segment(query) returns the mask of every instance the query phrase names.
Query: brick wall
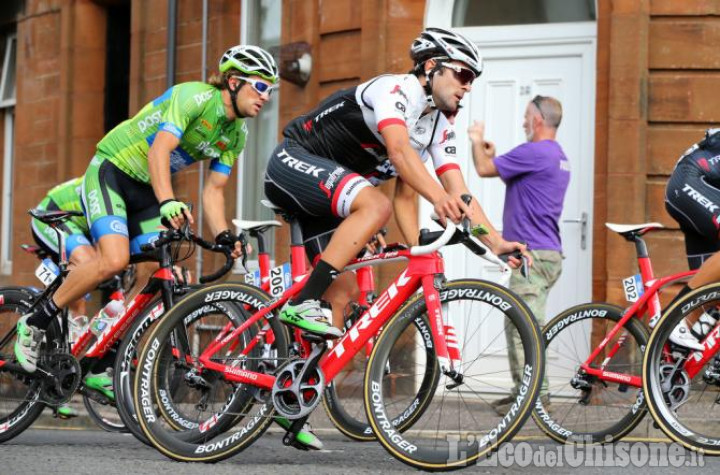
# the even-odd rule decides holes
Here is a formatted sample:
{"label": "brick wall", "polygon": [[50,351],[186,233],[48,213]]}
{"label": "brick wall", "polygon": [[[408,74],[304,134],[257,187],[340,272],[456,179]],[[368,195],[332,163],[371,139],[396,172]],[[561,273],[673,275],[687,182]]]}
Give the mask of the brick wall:
{"label": "brick wall", "polygon": [[[381,73],[405,73],[412,67],[408,55],[409,45],[422,28],[425,0],[284,0],[283,7],[282,43],[305,41],[312,45],[313,68],[309,83],[303,88],[284,82],[280,110],[280,124],[285,124],[297,116],[315,107],[318,102],[336,90],[345,87],[350,87]],[[402,267],[401,265],[387,265],[377,269],[378,286],[383,287],[393,279]],[[289,254],[287,229],[276,239],[276,254],[280,260],[285,260]],[[402,240],[395,224],[391,220],[389,241]],[[394,183],[383,185],[382,190],[389,195],[393,193]]]}
{"label": "brick wall", "polygon": [[[106,27],[107,11],[103,0],[27,0],[25,10],[18,19],[17,102],[16,111],[13,231],[13,243],[32,242],[26,210],[36,205],[51,187],[66,179],[83,174],[99,140],[103,137],[103,118]],[[168,0],[131,0],[131,58],[129,115],[135,114],[143,105],[166,90],[167,27]],[[200,80],[202,76],[202,1],[180,0],[178,4],[175,82]],[[232,0],[211,0],[209,4],[208,73],[215,71],[218,58],[226,48],[239,42],[240,2]],[[16,247],[13,256],[13,276],[0,278],[0,283],[31,284],[35,282],[34,274],[35,260]],[[174,183],[179,197],[198,203],[198,175],[200,168],[196,166],[177,174]],[[234,216],[236,177],[233,173],[226,194],[228,216]],[[213,256],[209,256],[208,266],[213,267]]]}
{"label": "brick wall", "polygon": [[687,269],[683,238],[675,222],[664,210],[664,191],[667,180],[677,159],[688,146],[700,139],[706,127],[716,126],[720,118],[720,99],[717,94],[717,84],[720,77],[720,60],[713,48],[720,36],[720,2],[703,0],[674,1],[670,0],[610,0],[599,3],[598,40],[598,106],[596,112],[596,199],[594,297],[619,303],[624,301],[620,279],[636,272],[635,249],[618,236],[604,228],[602,222],[635,222],[658,221],[670,229],[649,235],[647,239],[656,275],[666,275]]}
{"label": "brick wall", "polygon": [[[17,25],[18,44],[17,55],[17,94],[15,132],[13,243],[32,242],[26,210],[34,207],[51,187],[68,178],[82,174],[93,153],[95,144],[102,135],[103,78],[105,34],[104,8],[88,0],[78,0],[71,2],[58,0],[54,1],[28,1]],[[34,260],[15,246],[13,254],[13,282],[20,284],[33,283]]]}

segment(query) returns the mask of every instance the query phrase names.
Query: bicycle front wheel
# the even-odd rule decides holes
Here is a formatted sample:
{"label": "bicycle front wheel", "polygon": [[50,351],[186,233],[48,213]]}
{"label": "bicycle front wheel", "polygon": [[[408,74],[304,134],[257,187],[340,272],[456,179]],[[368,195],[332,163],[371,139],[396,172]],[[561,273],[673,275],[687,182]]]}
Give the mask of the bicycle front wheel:
{"label": "bicycle front wheel", "polygon": [[[153,446],[169,457],[181,461],[215,462],[231,456],[247,447],[260,436],[271,422],[274,410],[266,392],[251,385],[238,384],[225,380],[222,373],[203,367],[198,358],[212,342],[224,340],[232,330],[270,302],[270,296],[258,288],[242,284],[223,284],[204,288],[188,295],[174,306],[151,330],[139,357],[133,389],[133,398],[137,417],[143,432]],[[239,336],[226,344],[212,359],[237,371],[273,372],[279,362],[287,359],[288,346],[284,326],[275,318],[269,318],[256,325],[249,325]],[[193,421],[193,426],[179,432],[174,424],[178,417]],[[241,309],[243,316],[232,317],[228,309],[234,307]],[[219,311],[207,311],[208,306]]]}
{"label": "bicycle front wheel", "polygon": [[718,326],[711,330],[704,344],[709,357],[705,363],[704,353],[677,346],[668,340],[673,329],[686,318],[693,322],[705,312],[713,312],[720,304],[720,284],[712,284],[692,291],[670,307],[659,320],[649,339],[643,363],[643,387],[651,415],[664,433],[673,440],[692,450],[701,450],[710,455],[720,455],[720,362]]}
{"label": "bicycle front wheel", "polygon": [[45,404],[40,401],[41,389],[41,379],[38,372],[29,375],[9,370],[7,363],[15,363],[14,346],[16,335],[15,329],[17,322],[21,316],[29,311],[32,303],[33,295],[31,291],[18,288],[2,288],[0,294],[0,443],[10,440],[23,432],[37,419],[45,408]]}
{"label": "bicycle front wheel", "polygon": [[[533,411],[533,417],[537,425],[551,438],[561,443],[604,443],[617,441],[633,430],[646,414],[646,406],[641,388],[609,381],[586,374],[580,367],[587,359],[600,341],[623,317],[623,308],[605,303],[586,303],[568,309],[551,320],[543,329],[546,351],[546,376],[549,386],[546,390],[542,390]],[[591,367],[629,377],[641,377],[643,350],[647,344],[648,332],[639,318],[632,317],[608,344],[596,361],[591,362]]]}
{"label": "bicycle front wheel", "polygon": [[[438,365],[438,358],[428,358],[428,354],[434,354],[434,341],[423,337],[417,328],[430,328],[430,320],[423,295],[418,295],[409,301],[404,311],[397,313],[384,328],[371,355],[365,380],[365,403],[368,419],[380,442],[394,457],[411,466],[431,471],[462,468],[475,462],[512,438],[529,416],[543,376],[543,346],[538,325],[527,306],[511,291],[494,283],[478,280],[464,279],[447,283],[439,292],[445,318],[455,327],[461,359],[454,372],[439,368],[439,382],[430,394],[421,394],[419,387],[429,365]],[[430,398],[425,408],[412,414],[412,423],[401,433],[396,424],[405,419],[406,413],[398,413],[399,408],[407,408],[409,400],[419,395]],[[510,397],[512,401],[506,413],[500,415],[495,412],[493,401]],[[516,332],[518,344],[508,348],[505,332]],[[517,361],[511,376],[508,353]]]}

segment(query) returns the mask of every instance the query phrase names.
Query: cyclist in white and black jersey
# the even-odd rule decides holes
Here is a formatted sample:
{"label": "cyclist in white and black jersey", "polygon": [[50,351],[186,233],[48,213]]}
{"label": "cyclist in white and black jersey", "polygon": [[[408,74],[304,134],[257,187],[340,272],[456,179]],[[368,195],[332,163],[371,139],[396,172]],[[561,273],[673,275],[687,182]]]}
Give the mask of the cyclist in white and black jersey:
{"label": "cyclist in white and black jersey", "polygon": [[[476,46],[460,34],[436,28],[428,28],[413,42],[410,52],[414,67],[410,74],[379,76],[357,87],[339,91],[322,102],[315,110],[292,121],[284,130],[284,139],[272,153],[265,176],[265,194],[277,205],[299,215],[308,255],[315,267],[301,293],[283,307],[280,316],[282,321],[307,331],[326,336],[339,337],[342,332],[326,319],[319,300],[324,294],[341,317],[344,302],[351,300],[349,278],[343,277],[326,293],[338,273],[389,220],[393,209],[400,229],[408,245],[416,244],[418,232],[417,193],[432,203],[436,214],[458,223],[463,214],[469,216],[474,224],[484,224],[491,232],[483,239],[496,254],[525,249],[522,244],[504,241],[491,225],[475,199],[467,207],[460,196],[469,193],[455,158],[455,134],[452,124],[464,95],[470,91],[473,81],[482,71],[482,60]],[[397,177],[393,202],[373,186],[393,177]],[[431,156],[440,184],[432,178],[422,164]]]}

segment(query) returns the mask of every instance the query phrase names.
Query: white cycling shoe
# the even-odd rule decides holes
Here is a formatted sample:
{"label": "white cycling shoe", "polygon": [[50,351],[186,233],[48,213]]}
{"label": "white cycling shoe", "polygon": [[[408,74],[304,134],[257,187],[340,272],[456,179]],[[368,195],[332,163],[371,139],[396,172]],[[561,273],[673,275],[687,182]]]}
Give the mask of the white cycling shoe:
{"label": "white cycling shoe", "polygon": [[691,332],[685,319],[683,319],[673,330],[668,339],[673,343],[697,351],[703,351],[704,347]]}

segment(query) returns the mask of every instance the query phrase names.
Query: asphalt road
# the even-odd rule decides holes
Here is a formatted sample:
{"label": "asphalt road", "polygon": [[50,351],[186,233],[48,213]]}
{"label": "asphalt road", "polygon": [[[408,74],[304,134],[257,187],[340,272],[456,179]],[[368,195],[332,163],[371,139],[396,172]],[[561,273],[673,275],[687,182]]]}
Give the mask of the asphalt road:
{"label": "asphalt road", "polygon": [[[137,442],[132,436],[85,430],[46,430],[32,429],[0,447],[0,474],[80,474],[125,475],[142,473],[183,475],[188,474],[284,474],[394,473],[416,471],[391,457],[376,443],[361,444],[349,441],[338,434],[328,432],[321,435],[326,448],[318,452],[304,452],[282,446],[280,433],[269,433],[253,446],[238,456],[213,465],[187,464],[171,461],[153,449]],[[691,473],[718,473],[720,469],[720,458],[698,458],[670,444],[660,444],[653,448],[646,443],[633,440],[623,446],[601,449],[591,449],[594,453],[573,452],[550,442],[531,438],[518,441],[502,449],[500,454],[486,464],[465,469],[461,473],[549,473],[557,474],[574,473],[602,474],[623,472],[623,474]],[[668,458],[658,455],[658,450],[667,454]]]}

